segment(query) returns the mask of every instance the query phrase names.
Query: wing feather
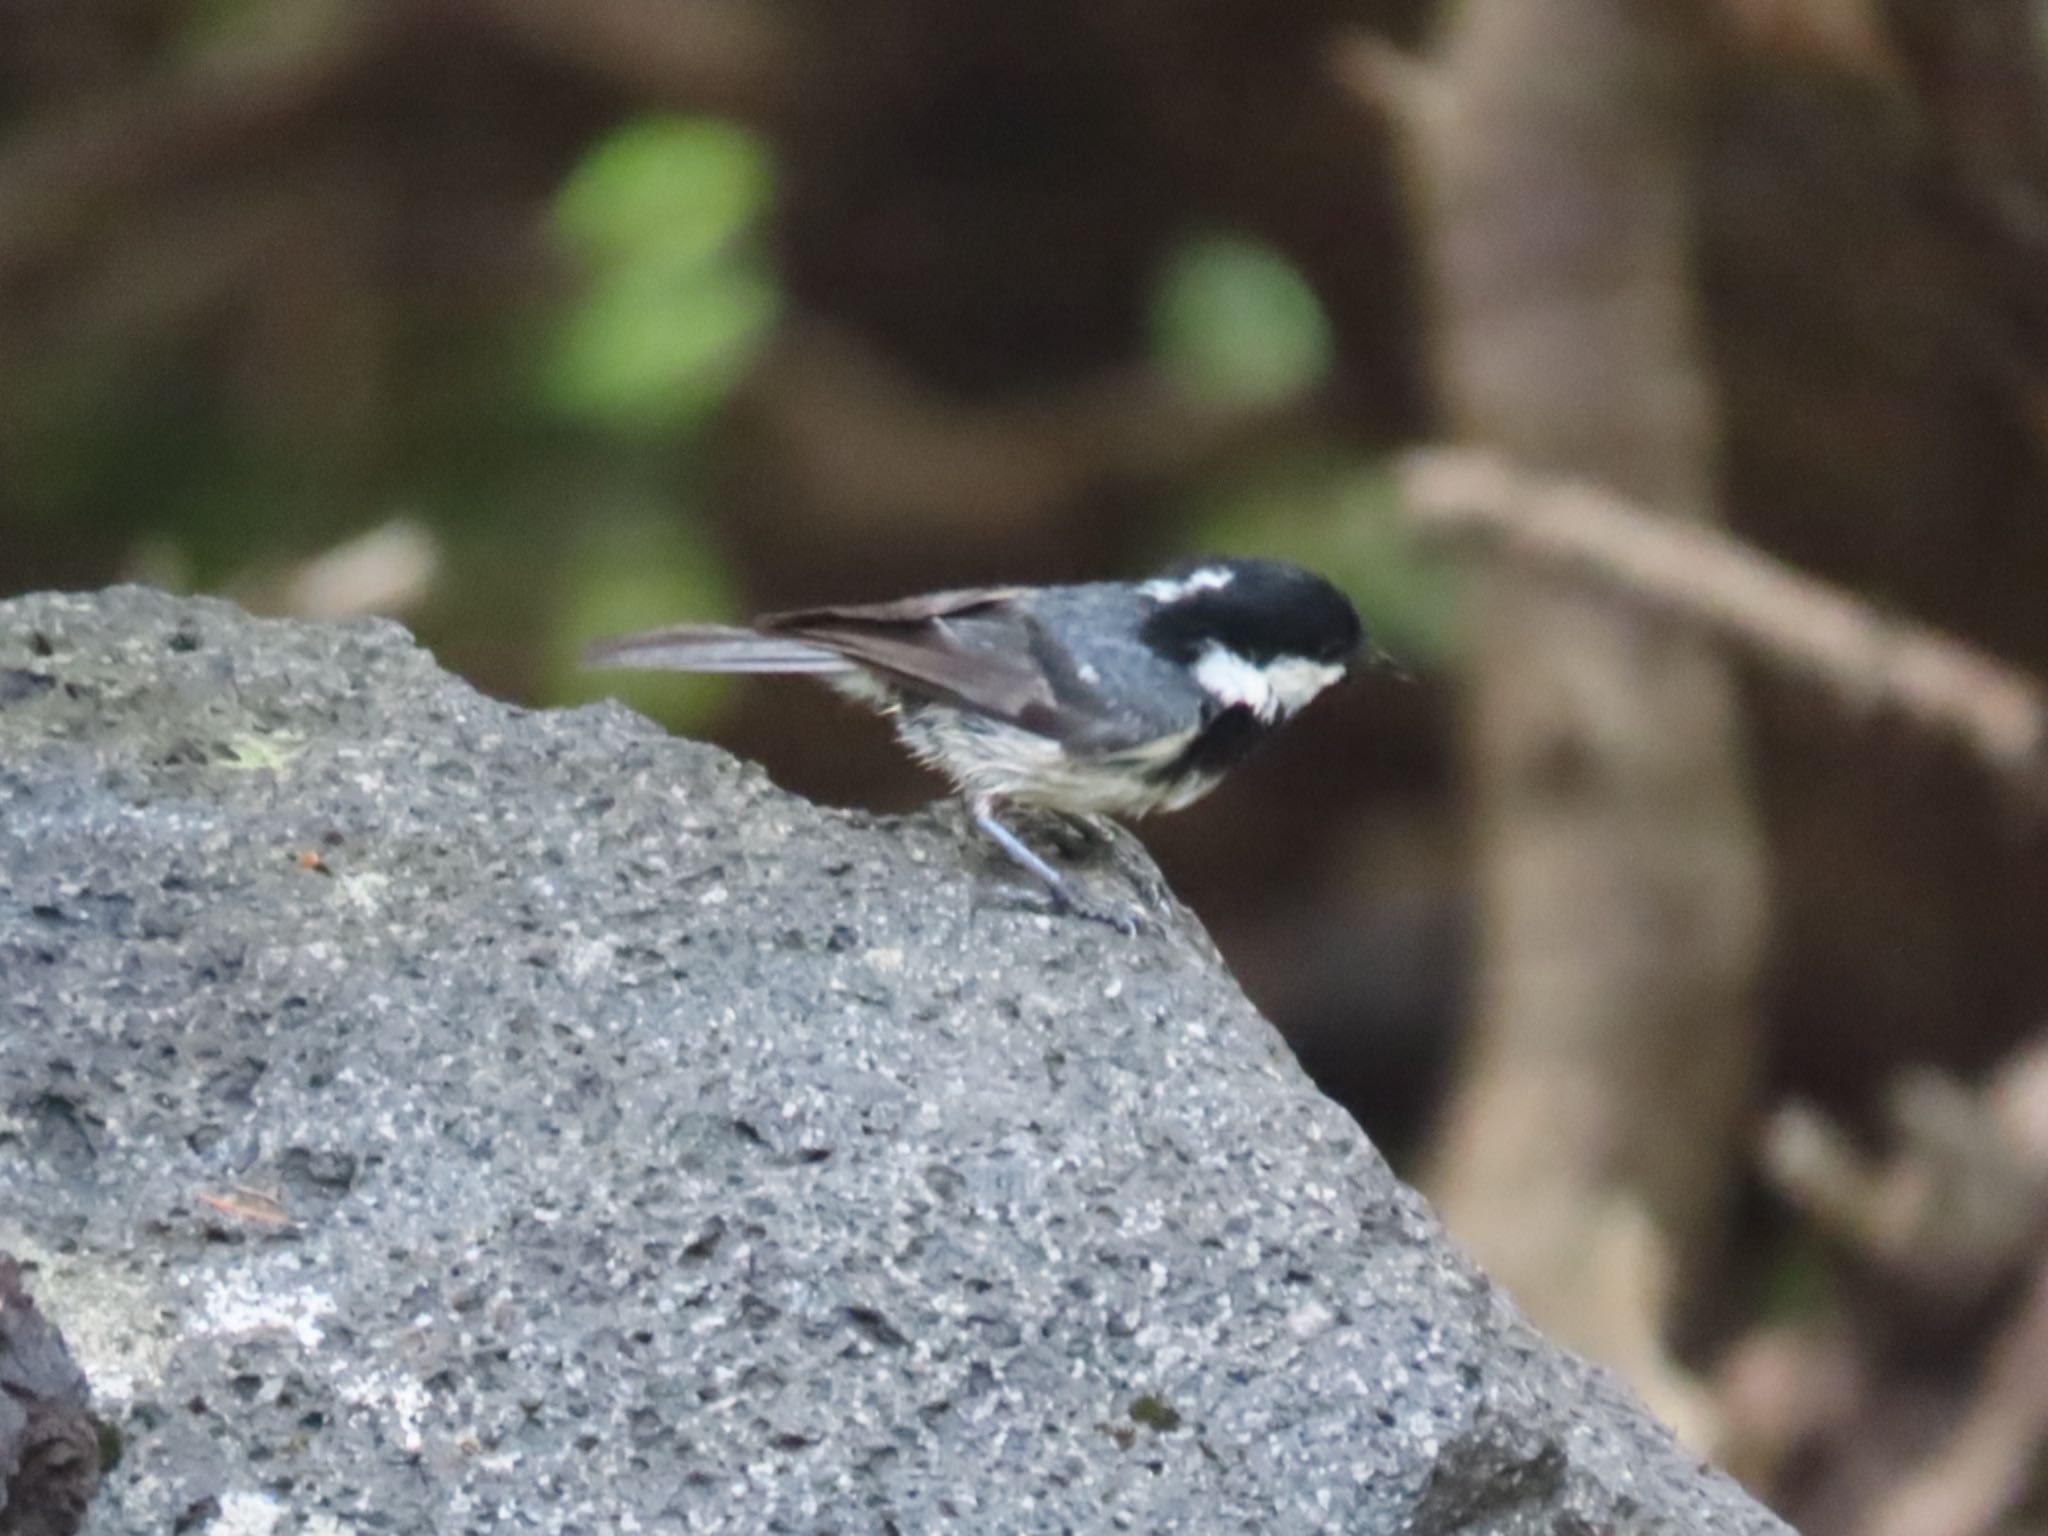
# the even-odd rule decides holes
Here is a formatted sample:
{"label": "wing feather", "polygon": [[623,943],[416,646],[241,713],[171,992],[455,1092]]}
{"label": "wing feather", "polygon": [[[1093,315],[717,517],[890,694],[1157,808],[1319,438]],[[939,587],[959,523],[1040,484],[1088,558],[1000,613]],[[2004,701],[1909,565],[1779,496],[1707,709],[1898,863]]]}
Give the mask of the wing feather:
{"label": "wing feather", "polygon": [[752,627],[763,632],[777,632],[820,624],[846,623],[860,625],[914,625],[922,622],[993,611],[1010,604],[1026,594],[1026,589],[1015,587],[990,587],[947,590],[869,604],[825,605],[758,616]]}
{"label": "wing feather", "polygon": [[1066,743],[1093,731],[1100,723],[1044,666],[1037,626],[1019,603],[1027,588],[980,588],[934,593],[881,604],[819,608],[768,616],[757,623],[764,632],[788,636],[831,649],[878,672],[910,693],[954,705]]}
{"label": "wing feather", "polygon": [[812,608],[765,615],[746,628],[715,625],[679,625],[598,642],[584,654],[589,665],[713,672],[833,674],[866,669],[913,696],[946,703],[1076,746],[1108,746],[1095,739],[1114,729],[1099,700],[1078,678],[1029,616],[1013,606],[1027,588],[978,588],[934,593],[883,603]]}
{"label": "wing feather", "polygon": [[594,642],[582,655],[586,666],[724,673],[773,673],[826,675],[851,671],[853,663],[831,649],[733,626],[692,624],[666,627]]}

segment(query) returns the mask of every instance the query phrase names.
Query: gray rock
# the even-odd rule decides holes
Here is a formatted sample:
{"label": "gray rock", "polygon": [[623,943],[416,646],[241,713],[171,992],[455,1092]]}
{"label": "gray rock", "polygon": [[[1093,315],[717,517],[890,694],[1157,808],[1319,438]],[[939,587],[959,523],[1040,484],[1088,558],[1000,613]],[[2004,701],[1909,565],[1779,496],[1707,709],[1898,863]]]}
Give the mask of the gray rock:
{"label": "gray rock", "polygon": [[1682,1452],[1614,1385],[1542,1341],[1463,1260],[1341,1112],[1318,1095],[1185,918],[1139,940],[1006,907],[950,811],[891,821],[811,807],[713,749],[671,739],[618,707],[532,714],[477,695],[390,626],[258,623],[223,605],[131,590],[0,603],[0,1244],[35,1262],[44,1307],[65,1330],[125,1448],[89,1519],[91,1533],[244,1532],[1742,1532],[1784,1528]]}

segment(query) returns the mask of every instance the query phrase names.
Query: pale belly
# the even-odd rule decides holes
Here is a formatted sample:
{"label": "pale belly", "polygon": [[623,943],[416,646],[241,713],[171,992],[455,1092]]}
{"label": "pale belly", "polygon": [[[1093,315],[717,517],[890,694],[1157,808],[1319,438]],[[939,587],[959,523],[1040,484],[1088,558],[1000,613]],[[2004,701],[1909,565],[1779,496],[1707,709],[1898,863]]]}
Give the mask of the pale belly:
{"label": "pale belly", "polygon": [[966,797],[1042,806],[1072,814],[1132,817],[1184,808],[1214,788],[1221,774],[1179,776],[1165,782],[1150,775],[1177,760],[1194,736],[1193,730],[1110,756],[1088,759],[1069,758],[1056,743],[1033,732],[948,710],[926,708],[895,713],[894,722],[900,740],[912,754],[950,779]]}

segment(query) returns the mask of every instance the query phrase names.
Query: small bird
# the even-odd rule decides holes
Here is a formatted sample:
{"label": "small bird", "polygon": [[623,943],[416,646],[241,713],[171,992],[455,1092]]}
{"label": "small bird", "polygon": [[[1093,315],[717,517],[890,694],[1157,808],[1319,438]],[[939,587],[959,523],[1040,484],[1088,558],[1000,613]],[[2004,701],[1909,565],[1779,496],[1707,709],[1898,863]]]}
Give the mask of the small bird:
{"label": "small bird", "polygon": [[952,590],[870,605],[820,607],[767,615],[744,627],[686,624],[595,642],[585,665],[697,672],[807,674],[887,716],[907,751],[951,781],[980,831],[1047,887],[1056,908],[1130,929],[1128,917],[1092,905],[996,816],[1002,804],[1035,806],[1084,820],[1178,810],[1201,798],[1262,739],[1348,673],[1367,645],[1354,605],[1331,583],[1299,566],[1268,559],[1215,559],[1184,564],[1148,581]]}

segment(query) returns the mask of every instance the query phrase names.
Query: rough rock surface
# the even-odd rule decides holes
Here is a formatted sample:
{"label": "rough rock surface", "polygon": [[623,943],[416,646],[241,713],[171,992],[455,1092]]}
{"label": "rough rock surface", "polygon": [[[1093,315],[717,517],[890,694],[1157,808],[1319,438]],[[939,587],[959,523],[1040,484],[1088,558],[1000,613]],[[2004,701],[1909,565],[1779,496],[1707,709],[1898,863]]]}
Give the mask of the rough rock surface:
{"label": "rough rock surface", "polygon": [[446,675],[396,627],[284,625],[134,589],[0,602],[0,1245],[34,1262],[43,1306],[64,1328],[124,1446],[88,1522],[91,1533],[1109,1531],[1598,1532],[1782,1530],[1725,1480],[1694,1465],[1614,1385],[1547,1345],[1456,1255],[1343,1114],[1317,1094],[1186,921],[1138,939],[1002,907],[950,813],[886,822],[794,801],[752,770],[610,707],[536,715],[493,702]]}

